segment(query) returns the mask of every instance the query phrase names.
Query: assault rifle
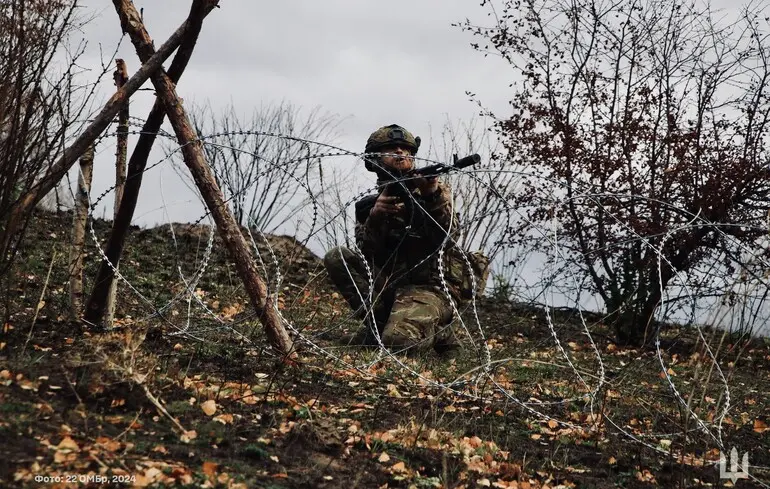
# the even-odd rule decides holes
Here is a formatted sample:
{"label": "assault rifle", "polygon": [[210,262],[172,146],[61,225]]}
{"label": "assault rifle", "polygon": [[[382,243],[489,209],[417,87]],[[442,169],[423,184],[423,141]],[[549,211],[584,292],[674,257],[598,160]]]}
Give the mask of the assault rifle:
{"label": "assault rifle", "polygon": [[[440,163],[404,172],[378,170],[378,177],[385,182],[387,195],[400,197],[403,201],[409,217],[408,222],[412,223],[414,216],[413,196],[411,194],[415,189],[415,180],[420,177],[436,177],[460,169],[475,165],[481,161],[481,156],[474,154],[461,158],[454,154],[453,159],[453,164],[449,165]],[[379,194],[375,194],[364,197],[355,204],[356,220],[361,223],[365,222]]]}

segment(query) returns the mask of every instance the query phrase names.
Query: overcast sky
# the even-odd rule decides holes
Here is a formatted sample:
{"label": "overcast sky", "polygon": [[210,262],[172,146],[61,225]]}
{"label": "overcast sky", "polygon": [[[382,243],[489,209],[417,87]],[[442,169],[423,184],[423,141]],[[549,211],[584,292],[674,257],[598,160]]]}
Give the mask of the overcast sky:
{"label": "overcast sky", "polygon": [[[245,116],[261,105],[286,101],[309,110],[317,106],[341,118],[339,145],[350,151],[362,151],[367,136],[377,127],[397,122],[427,141],[432,127],[435,134],[447,120],[468,122],[480,111],[465,93],[474,92],[483,105],[501,117],[507,114],[513,70],[497,56],[485,57],[470,47],[475,38],[451,24],[469,19],[478,24],[488,25],[488,7],[482,7],[477,0],[393,0],[386,2],[342,0],[289,0],[266,2],[247,0],[223,0],[205,21],[194,55],[177,90],[188,107],[193,103],[210,103],[215,112],[226,108],[231,102]],[[171,220],[184,222],[196,219],[202,212],[177,175],[168,165],[162,165],[147,178],[135,219],[138,224],[153,225]],[[111,0],[83,0],[84,13],[95,17],[82,34],[90,42],[84,65],[99,68],[101,51],[112,54],[121,36],[120,25]],[[135,0],[135,6],[142,9],[148,30],[158,46],[184,21],[192,1]],[[96,163],[94,192],[99,193],[114,182],[112,167],[114,149],[105,147]],[[131,114],[144,119],[154,99],[151,89],[132,97]],[[125,38],[118,54],[133,74],[139,65],[133,46]],[[741,3],[727,0],[712,0],[713,7],[736,13]],[[107,77],[102,89],[104,99],[114,91],[111,77]],[[373,175],[362,172],[356,179],[363,184],[373,181]],[[169,215],[158,212],[163,207]]]}
{"label": "overcast sky", "polygon": [[[450,24],[469,18],[483,21],[487,12],[477,3],[464,0],[420,1],[393,0],[388,2],[328,0],[298,0],[275,2],[255,2],[251,0],[225,0],[205,21],[196,50],[177,90],[187,102],[210,103],[216,111],[232,103],[246,115],[260,105],[284,100],[307,109],[317,106],[342,118],[340,146],[352,151],[362,151],[367,136],[378,127],[396,122],[427,140],[431,126],[435,132],[448,118],[455,121],[472,119],[479,109],[465,93],[475,92],[486,106],[501,113],[505,112],[511,69],[498,58],[486,57],[469,47],[473,36]],[[144,189],[136,216],[138,224],[151,225],[166,221],[160,212],[160,181],[166,209],[173,221],[189,221],[201,214],[182,193],[178,175],[166,167],[155,172]],[[101,50],[111,54],[120,38],[119,21],[110,0],[84,1],[86,11],[96,16],[83,33],[89,44],[86,66],[99,67]],[[134,0],[143,13],[148,30],[158,46],[186,19],[190,1]],[[95,172],[95,192],[99,192],[112,182],[112,148],[103,150]],[[144,91],[132,99],[131,115],[144,118],[153,100],[151,91]],[[139,65],[133,46],[125,39],[119,52],[132,74]],[[113,90],[110,77],[104,85],[105,97]],[[359,181],[374,180],[364,172]]]}

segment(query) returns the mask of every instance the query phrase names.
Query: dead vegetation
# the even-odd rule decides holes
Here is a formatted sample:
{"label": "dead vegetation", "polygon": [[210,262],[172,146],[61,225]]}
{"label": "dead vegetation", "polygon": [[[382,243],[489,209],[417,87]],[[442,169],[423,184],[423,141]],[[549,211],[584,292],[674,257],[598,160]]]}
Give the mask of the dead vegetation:
{"label": "dead vegetation", "polygon": [[[483,374],[483,360],[471,346],[451,363],[435,358],[377,358],[378,352],[340,346],[334,339],[359,326],[347,318],[347,308],[327,283],[317,258],[289,237],[267,237],[282,271],[279,312],[316,346],[298,340],[298,359],[288,363],[273,354],[246,303],[246,296],[216,238],[210,262],[190,298],[174,299],[183,289],[177,271],[192,277],[206,251],[210,229],[175,225],[176,240],[171,240],[168,227],[132,230],[121,270],[144,299],[120,283],[116,330],[95,336],[67,319],[66,263],[55,263],[42,301],[38,302],[54,246],[66,246],[70,216],[36,215],[28,246],[13,273],[19,285],[5,293],[9,314],[0,338],[0,399],[2,444],[0,480],[17,487],[41,487],[34,477],[76,476],[92,481],[125,479],[136,486],[280,487],[674,487],[725,486],[715,465],[720,454],[713,440],[696,429],[674,396],[655,350],[616,347],[610,326],[589,323],[606,377],[592,404],[585,397],[597,384],[601,366],[579,321],[566,310],[552,319],[554,330],[576,370],[560,355],[543,311],[485,299],[477,305],[492,360],[488,374]],[[730,408],[722,422],[722,442],[749,453],[754,477],[766,480],[770,379],[770,348],[761,339],[738,345],[728,338],[719,353],[717,364],[729,375]],[[694,331],[669,326],[662,332],[662,357],[671,380],[685,398],[694,389],[691,408],[705,423],[717,422],[726,402],[717,375],[711,374]],[[86,279],[96,262],[92,244],[88,246]],[[274,263],[263,242],[259,247],[266,264]],[[740,487],[759,487],[757,482],[740,480]],[[97,234],[105,232],[108,224],[96,221]],[[275,283],[276,273],[266,270],[269,284]]]}

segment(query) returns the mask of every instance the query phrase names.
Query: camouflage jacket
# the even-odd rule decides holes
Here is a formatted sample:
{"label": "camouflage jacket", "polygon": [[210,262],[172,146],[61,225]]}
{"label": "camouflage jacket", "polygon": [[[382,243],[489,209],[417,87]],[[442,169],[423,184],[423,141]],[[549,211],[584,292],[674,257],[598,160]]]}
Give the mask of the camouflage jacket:
{"label": "camouflage jacket", "polygon": [[456,243],[459,236],[459,218],[452,208],[452,193],[448,184],[439,181],[438,193],[428,199],[421,197],[418,190],[414,192],[415,197],[414,210],[411,221],[407,209],[399,216],[374,217],[368,214],[364,219],[358,218],[356,224],[356,242],[375,273],[383,273],[388,278],[388,282],[397,286],[409,284],[432,286],[443,290],[439,268],[439,249],[444,245],[444,277],[451,294],[457,301],[464,295],[461,290],[465,265]]}

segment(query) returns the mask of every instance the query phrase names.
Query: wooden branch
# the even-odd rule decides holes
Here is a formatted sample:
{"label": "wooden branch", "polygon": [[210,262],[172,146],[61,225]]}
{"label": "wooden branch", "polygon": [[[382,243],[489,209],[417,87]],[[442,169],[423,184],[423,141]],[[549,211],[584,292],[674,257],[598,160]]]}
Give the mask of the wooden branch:
{"label": "wooden branch", "polygon": [[[157,72],[150,78],[165,108],[182,150],[185,163],[188,167],[203,198],[216,223],[221,237],[233,260],[260,320],[265,327],[268,339],[275,350],[282,355],[292,355],[292,342],[281,322],[266,286],[259,274],[247,243],[235,219],[226,204],[203,153],[202,145],[192,128],[186,113],[175,91],[174,85],[165,72]],[[139,14],[130,0],[113,0],[123,28],[129,35],[143,63],[153,55],[152,41]],[[213,4],[218,4],[218,0],[208,0]]]}
{"label": "wooden branch", "polygon": [[[101,262],[86,308],[85,321],[94,324],[100,324],[105,311],[109,289],[114,280],[113,268],[110,263],[117,264],[121,258],[126,236],[135,211],[144,171],[157,135],[165,117],[165,110],[160,99],[156,98],[154,105],[142,129],[139,139],[128,164],[128,172],[123,194],[105,250],[108,261]],[[199,35],[203,20],[214,8],[213,4],[205,0],[194,0],[187,20],[189,27],[171,64],[168,75],[175,84],[179,81],[188,63]]]}

